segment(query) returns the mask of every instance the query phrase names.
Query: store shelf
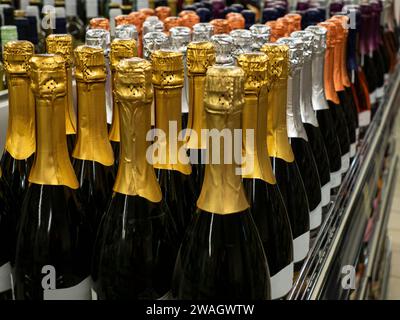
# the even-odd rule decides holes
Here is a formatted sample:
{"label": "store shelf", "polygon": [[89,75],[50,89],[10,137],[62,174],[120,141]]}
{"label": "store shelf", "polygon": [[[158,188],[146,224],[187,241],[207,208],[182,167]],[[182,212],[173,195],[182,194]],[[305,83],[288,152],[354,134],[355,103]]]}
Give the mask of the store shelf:
{"label": "store shelf", "polygon": [[367,130],[363,140],[347,174],[344,178],[337,196],[333,199],[320,230],[313,243],[309,254],[300,271],[299,275],[289,296],[290,300],[298,299],[302,300],[317,299],[348,299],[352,290],[343,289],[341,285],[343,266],[350,265],[355,267],[357,263],[362,246],[364,233],[371,209],[372,202],[375,196],[377,181],[382,167],[382,163],[391,134],[390,123],[395,117],[400,96],[399,90],[400,84],[400,73],[398,68],[387,88],[386,95]]}

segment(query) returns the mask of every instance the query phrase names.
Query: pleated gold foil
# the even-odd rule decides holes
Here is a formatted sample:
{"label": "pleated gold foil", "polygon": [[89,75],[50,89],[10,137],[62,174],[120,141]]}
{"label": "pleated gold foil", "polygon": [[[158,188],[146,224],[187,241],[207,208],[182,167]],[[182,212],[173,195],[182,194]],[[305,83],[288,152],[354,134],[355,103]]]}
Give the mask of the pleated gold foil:
{"label": "pleated gold foil", "polygon": [[76,48],[75,52],[76,70],[76,76],[78,100],[78,128],[77,141],[73,153],[73,158],[84,160],[95,161],[107,166],[113,165],[114,161],[114,156],[108,136],[106,119],[105,98],[105,92],[106,70],[103,49],[84,45]]}
{"label": "pleated gold foil", "polygon": [[268,99],[268,111],[267,134],[267,139],[268,153],[270,157],[280,158],[288,162],[294,162],[294,154],[288,139],[286,115],[287,97],[287,86],[289,67],[289,49],[286,45],[270,44],[266,44],[261,49],[268,57],[268,70],[267,77]]}
{"label": "pleated gold foil", "polygon": [[[188,45],[187,52],[187,62],[189,85],[189,109],[188,128],[194,132],[187,139],[187,145],[189,149],[206,149],[206,142],[201,140],[201,129],[206,129],[206,117],[204,107],[204,85],[206,73],[209,67],[215,64],[216,57],[214,45],[210,42],[192,42]],[[197,134],[197,139],[193,136]]]}
{"label": "pleated gold foil", "polygon": [[[267,109],[268,103],[268,95],[266,78],[268,63],[268,57],[263,53],[246,53],[239,56],[237,60],[238,65],[245,71],[245,101],[242,118],[243,142],[243,153],[245,160],[242,166],[244,171],[243,178],[260,179],[271,184],[277,183],[269,159],[267,146],[265,142],[267,138],[267,127],[266,125],[268,117]],[[250,143],[246,140],[246,131],[252,130],[254,135],[254,141],[249,141]]]}
{"label": "pleated gold foil", "polygon": [[65,131],[65,97],[67,90],[67,85],[65,61],[60,55],[36,55],[31,58],[30,63],[31,88],[35,96],[36,102],[36,118],[37,150],[32,168],[29,177],[29,182],[42,185],[64,185],[76,190],[79,186],[75,173],[71,164],[68,152]]}
{"label": "pleated gold foil", "polygon": [[33,94],[30,88],[29,69],[30,71],[29,61],[34,53],[34,48],[33,44],[27,41],[13,41],[7,43],[4,48],[3,59],[5,69],[8,83],[9,114],[7,132],[6,136],[5,149],[14,159],[21,160],[29,158],[36,151],[35,130],[35,102]]}
{"label": "pleated gold foil", "polygon": [[154,164],[155,168],[160,169],[175,170],[187,175],[191,174],[191,165],[188,163],[183,163],[178,156],[178,151],[182,149],[184,142],[177,140],[175,146],[171,146],[169,126],[171,122],[176,126],[178,136],[182,129],[181,108],[181,97],[184,80],[183,65],[183,56],[180,52],[164,50],[158,50],[152,53],[151,57],[153,68],[152,82],[154,87],[155,123],[155,128],[160,130],[165,133],[165,141],[159,141],[158,153],[154,156],[163,160]]}
{"label": "pleated gold foil", "polygon": [[[209,153],[209,162],[206,166],[205,176],[200,196],[197,202],[198,208],[211,213],[218,214],[230,214],[244,211],[250,207],[245,195],[241,177],[236,171],[240,164],[235,164],[234,158],[233,141],[232,142],[232,149],[226,150],[223,137],[220,140],[219,148],[214,144],[216,140],[210,138]],[[241,116],[244,104],[244,73],[241,68],[232,66],[214,66],[208,69],[205,84],[205,94],[204,101],[207,119],[207,128],[211,129],[215,129],[220,132],[223,130],[234,138],[234,129],[241,129]],[[231,160],[224,157],[230,155]],[[216,164],[214,160],[219,160]]]}
{"label": "pleated gold foil", "polygon": [[152,76],[152,72],[151,63],[143,59],[135,58],[122,60],[116,67],[115,80],[115,94],[120,108],[121,130],[121,155],[116,179],[113,191],[123,194],[134,196],[138,195],[152,202],[160,202],[162,198],[161,190],[155,175],[154,169],[147,160],[146,153],[150,143],[146,141],[146,136],[151,127],[150,119],[151,115],[151,104],[153,99]]}
{"label": "pleated gold foil", "polygon": [[[115,39],[111,44],[110,60],[111,64],[112,77],[113,81],[112,80],[113,92],[115,88],[115,74],[116,68],[119,62],[124,59],[129,58],[137,56],[137,48],[136,41],[132,39]],[[111,141],[120,142],[120,132],[119,111],[119,107],[117,102],[115,98],[115,93],[114,91],[113,115],[111,128],[109,134],[109,138]]]}

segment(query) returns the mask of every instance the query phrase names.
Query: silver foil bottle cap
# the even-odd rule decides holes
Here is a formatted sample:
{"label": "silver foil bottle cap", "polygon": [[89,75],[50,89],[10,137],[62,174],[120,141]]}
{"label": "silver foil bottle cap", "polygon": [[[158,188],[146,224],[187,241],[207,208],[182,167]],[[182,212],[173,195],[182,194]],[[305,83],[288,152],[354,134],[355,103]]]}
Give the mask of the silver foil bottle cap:
{"label": "silver foil bottle cap", "polygon": [[187,45],[190,43],[191,37],[191,32],[190,28],[186,27],[174,27],[169,30],[170,32],[170,37],[171,45],[172,49],[181,52],[185,53],[187,49]]}
{"label": "silver foil bottle cap", "polygon": [[110,34],[108,31],[101,29],[88,29],[86,33],[86,39],[85,44],[89,46],[101,47],[105,51],[107,51],[110,43]]}
{"label": "silver foil bottle cap", "polygon": [[165,49],[169,48],[169,38],[162,32],[150,32],[143,36],[143,54],[145,59],[150,60],[151,56],[151,53],[156,50]]}
{"label": "silver foil bottle cap", "polygon": [[211,38],[211,42],[213,43],[215,47],[216,57],[216,64],[221,65],[232,65],[234,64],[234,60],[232,56],[232,50],[234,46],[234,41],[232,37],[230,35],[226,34],[216,34],[218,35],[213,35]]}
{"label": "silver foil bottle cap", "polygon": [[251,52],[252,48],[253,36],[251,31],[244,29],[238,29],[231,31],[229,35],[232,37],[233,41],[234,48],[233,53],[234,56],[238,56],[239,54]]}
{"label": "silver foil bottle cap", "polygon": [[279,39],[278,39],[276,43],[279,44],[283,44],[289,47],[289,51],[290,69],[289,71],[291,75],[302,68],[304,63],[304,43],[301,38],[296,38],[284,37]]}
{"label": "silver foil bottle cap", "polygon": [[157,16],[150,16],[144,21],[143,26],[143,35],[145,35],[150,32],[163,32],[164,30],[164,23],[160,20],[159,20]]}
{"label": "silver foil bottle cap", "polygon": [[198,23],[193,26],[192,35],[192,40],[195,41],[210,41],[211,37],[212,37],[214,32],[214,28],[212,24],[208,23]]}
{"label": "silver foil bottle cap", "polygon": [[303,40],[304,44],[304,56],[305,62],[311,60],[313,53],[313,51],[314,33],[313,33],[309,31],[294,31],[290,36],[295,38],[299,38]]}
{"label": "silver foil bottle cap", "polygon": [[310,26],[305,29],[305,31],[313,32],[312,33],[314,34],[313,43],[313,52],[316,53],[321,53],[325,52],[326,46],[327,33],[327,29],[321,26]]}
{"label": "silver foil bottle cap", "polygon": [[271,33],[271,29],[270,27],[263,24],[254,24],[249,29],[252,34],[253,38],[253,42],[252,47],[254,51],[259,51],[263,45],[269,42]]}
{"label": "silver foil bottle cap", "polygon": [[126,24],[124,25],[120,25],[116,27],[116,31],[115,32],[116,38],[128,40],[133,39],[137,42],[138,40],[138,33],[136,27],[136,26],[130,24]]}

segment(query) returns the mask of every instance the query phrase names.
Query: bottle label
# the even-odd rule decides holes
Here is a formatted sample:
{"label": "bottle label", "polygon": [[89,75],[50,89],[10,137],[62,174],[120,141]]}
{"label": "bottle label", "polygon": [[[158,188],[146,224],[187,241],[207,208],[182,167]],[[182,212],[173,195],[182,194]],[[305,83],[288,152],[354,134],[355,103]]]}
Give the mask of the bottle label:
{"label": "bottle label", "polygon": [[342,166],[341,171],[342,173],[346,173],[348,171],[350,164],[350,152],[346,153],[346,154],[342,156],[341,161],[342,159]]}
{"label": "bottle label", "polygon": [[86,0],[86,14],[87,18],[93,18],[98,16],[98,5],[97,0]]}
{"label": "bottle label", "polygon": [[149,8],[149,1],[147,0],[137,0],[137,10],[143,9],[145,8]]}
{"label": "bottle label", "polygon": [[3,292],[10,290],[12,288],[11,281],[12,271],[11,266],[12,265],[8,262],[1,266],[0,267],[0,293]]}
{"label": "bottle label", "polygon": [[310,243],[310,233],[308,230],[307,232],[301,235],[293,240],[294,254],[294,261],[295,263],[303,260],[307,255],[309,251]]}
{"label": "bottle label", "polygon": [[65,8],[67,17],[73,17],[77,16],[77,0],[67,0],[65,3]]}
{"label": "bottle label", "polygon": [[91,294],[92,281],[90,275],[81,282],[73,287],[60,289],[50,289],[44,290],[43,295],[44,300],[92,300],[92,292]]}
{"label": "bottle label", "polygon": [[327,206],[330,202],[330,197],[331,185],[331,181],[327,183],[321,188],[321,206],[323,207]]}
{"label": "bottle label", "polygon": [[376,91],[378,90],[374,90],[371,94],[370,92],[370,101],[371,105],[375,104],[376,102]]}
{"label": "bottle label", "polygon": [[341,170],[338,170],[338,171],[331,173],[331,187],[332,189],[340,186],[342,178],[342,174]]}
{"label": "bottle label", "polygon": [[351,144],[350,149],[350,158],[353,158],[355,156],[356,152],[356,142],[355,142]]}
{"label": "bottle label", "polygon": [[384,88],[384,86],[381,87],[376,90],[376,97],[377,99],[381,99],[384,95],[385,91]]}
{"label": "bottle label", "polygon": [[372,111],[368,110],[359,113],[359,125],[360,127],[364,127],[369,125],[371,121],[371,112]]}
{"label": "bottle label", "polygon": [[316,208],[310,212],[310,230],[313,230],[317,228],[321,225],[322,217],[322,202],[320,202]]}
{"label": "bottle label", "polygon": [[291,289],[293,285],[293,280],[294,266],[293,261],[292,263],[288,265],[282,269],[274,275],[270,277],[271,289],[271,299],[278,299],[284,297]]}

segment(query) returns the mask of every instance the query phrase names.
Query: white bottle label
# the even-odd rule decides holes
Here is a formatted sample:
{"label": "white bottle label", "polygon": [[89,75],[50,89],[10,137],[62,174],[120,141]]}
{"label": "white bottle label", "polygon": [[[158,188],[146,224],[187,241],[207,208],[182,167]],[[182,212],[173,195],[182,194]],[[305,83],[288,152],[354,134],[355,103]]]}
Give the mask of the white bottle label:
{"label": "white bottle label", "polygon": [[371,93],[370,94],[370,102],[371,104],[375,104],[376,102],[376,90],[375,90]]}
{"label": "white bottle label", "polygon": [[12,273],[11,264],[8,262],[1,266],[0,267],[0,293],[10,290],[12,288],[11,281],[11,277]]}
{"label": "white bottle label", "polygon": [[293,240],[294,256],[294,261],[295,263],[303,260],[307,255],[309,251],[310,243],[310,232],[308,231]]}
{"label": "white bottle label", "polygon": [[274,275],[270,277],[271,289],[271,299],[278,299],[283,297],[292,289],[293,283],[294,264],[292,263],[282,269]]}
{"label": "white bottle label", "polygon": [[137,10],[143,9],[145,8],[149,8],[149,1],[147,0],[137,0]]}
{"label": "white bottle label", "polygon": [[381,87],[376,90],[376,95],[377,99],[381,99],[384,95],[385,92],[384,87],[384,86]]}
{"label": "white bottle label", "polygon": [[65,2],[65,6],[66,14],[68,17],[72,17],[77,16],[77,0],[68,0]]}
{"label": "white bottle label", "polygon": [[355,156],[356,152],[356,142],[355,142],[351,144],[350,149],[350,158],[353,158]]}
{"label": "white bottle label", "polygon": [[342,173],[340,169],[339,171],[338,171],[331,173],[331,187],[332,189],[340,186],[342,179]]}
{"label": "white bottle label", "polygon": [[372,111],[368,110],[359,113],[359,125],[360,127],[364,127],[369,125],[371,121],[371,112]]}
{"label": "white bottle label", "polygon": [[350,152],[346,153],[346,154],[342,156],[341,161],[342,159],[342,166],[341,171],[342,173],[346,173],[348,171],[350,164]]}
{"label": "white bottle label", "polygon": [[86,16],[87,18],[91,18],[98,17],[98,5],[97,0],[86,0]]}
{"label": "white bottle label", "polygon": [[92,296],[91,292],[92,282],[91,277],[88,277],[78,284],[74,286],[69,288],[57,289],[48,289],[43,291],[43,299],[46,300],[91,300]]}
{"label": "white bottle label", "polygon": [[330,202],[330,196],[331,186],[331,182],[327,182],[321,189],[321,206],[323,207],[327,206]]}
{"label": "white bottle label", "polygon": [[320,202],[316,208],[310,212],[310,230],[313,230],[317,228],[321,225],[322,219],[322,202]]}

